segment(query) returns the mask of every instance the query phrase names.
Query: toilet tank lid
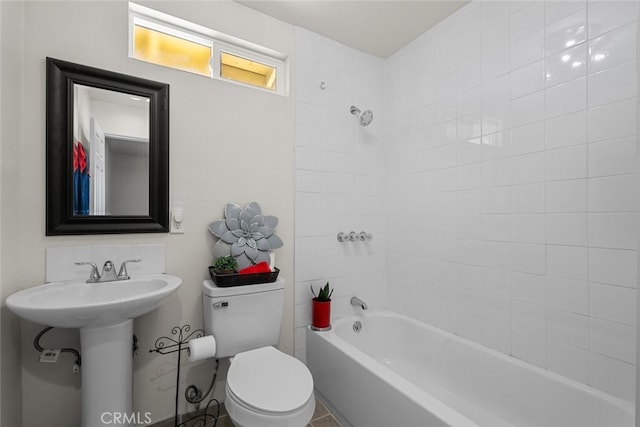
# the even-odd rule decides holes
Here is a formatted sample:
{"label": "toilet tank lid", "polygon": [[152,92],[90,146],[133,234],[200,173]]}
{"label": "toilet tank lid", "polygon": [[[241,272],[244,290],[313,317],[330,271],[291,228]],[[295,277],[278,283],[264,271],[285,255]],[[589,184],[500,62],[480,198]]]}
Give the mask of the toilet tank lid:
{"label": "toilet tank lid", "polygon": [[269,283],[264,283],[251,285],[247,285],[227,287],[218,287],[211,279],[203,280],[203,295],[211,297],[226,297],[258,293],[280,290],[284,288],[285,282],[283,278],[279,277],[276,281]]}

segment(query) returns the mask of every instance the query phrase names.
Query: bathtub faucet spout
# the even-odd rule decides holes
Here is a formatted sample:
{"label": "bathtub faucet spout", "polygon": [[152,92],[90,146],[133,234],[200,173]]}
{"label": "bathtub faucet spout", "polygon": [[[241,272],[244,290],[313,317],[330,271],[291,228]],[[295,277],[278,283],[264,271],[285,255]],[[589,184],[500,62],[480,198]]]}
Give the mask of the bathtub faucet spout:
{"label": "bathtub faucet spout", "polygon": [[359,298],[355,296],[353,296],[350,301],[351,305],[358,307],[358,306],[362,308],[363,310],[367,310],[368,306],[367,305],[364,301]]}

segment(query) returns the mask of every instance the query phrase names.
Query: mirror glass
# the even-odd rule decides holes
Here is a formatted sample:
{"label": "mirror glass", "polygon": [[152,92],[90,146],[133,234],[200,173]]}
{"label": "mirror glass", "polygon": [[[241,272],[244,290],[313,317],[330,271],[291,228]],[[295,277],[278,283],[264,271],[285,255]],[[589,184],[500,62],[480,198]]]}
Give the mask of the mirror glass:
{"label": "mirror glass", "polygon": [[169,170],[168,146],[169,104],[167,84],[51,58],[47,58],[47,198],[46,235],[157,232],[168,232],[169,220],[168,204]]}
{"label": "mirror glass", "polygon": [[78,84],[74,84],[74,124],[73,155],[73,215],[149,215],[149,98],[127,94]]}

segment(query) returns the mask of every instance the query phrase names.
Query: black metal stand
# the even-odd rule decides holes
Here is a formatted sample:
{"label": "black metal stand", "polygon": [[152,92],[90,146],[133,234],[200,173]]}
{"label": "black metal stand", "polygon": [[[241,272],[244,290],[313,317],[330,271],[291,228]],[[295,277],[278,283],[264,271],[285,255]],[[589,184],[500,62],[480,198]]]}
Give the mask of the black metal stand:
{"label": "black metal stand", "polygon": [[[204,332],[201,328],[189,333],[191,326],[187,324],[181,327],[176,326],[171,329],[171,335],[177,335],[177,339],[164,336],[159,338],[155,342],[155,348],[149,350],[150,353],[155,352],[164,355],[178,352],[175,400],[174,425],[176,427],[186,426],[188,422],[195,421],[190,427],[205,427],[209,417],[213,422],[212,426],[215,426],[219,417],[219,403],[216,399],[212,399],[207,403],[204,413],[193,417],[181,423],[178,423],[178,401],[180,377],[181,355],[182,350],[188,350],[187,343],[192,339],[204,336]],[[208,414],[209,406],[215,402],[216,406],[216,415]],[[187,389],[197,389],[197,387],[190,385]]]}

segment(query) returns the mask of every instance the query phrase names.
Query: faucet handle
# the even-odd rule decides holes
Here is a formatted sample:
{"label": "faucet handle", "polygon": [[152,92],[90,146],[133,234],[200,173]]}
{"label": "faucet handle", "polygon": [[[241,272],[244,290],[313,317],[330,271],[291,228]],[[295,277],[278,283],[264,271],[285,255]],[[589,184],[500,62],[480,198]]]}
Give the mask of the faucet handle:
{"label": "faucet handle", "polygon": [[126,260],[122,262],[121,266],[117,275],[118,280],[127,280],[131,277],[128,274],[126,267],[126,264],[132,262],[141,262],[141,259],[133,259],[129,260]]}
{"label": "faucet handle", "polygon": [[99,281],[100,277],[101,277],[96,264],[92,262],[75,262],[75,265],[89,265],[93,268],[91,270],[89,280],[88,278],[87,283],[93,283]]}

